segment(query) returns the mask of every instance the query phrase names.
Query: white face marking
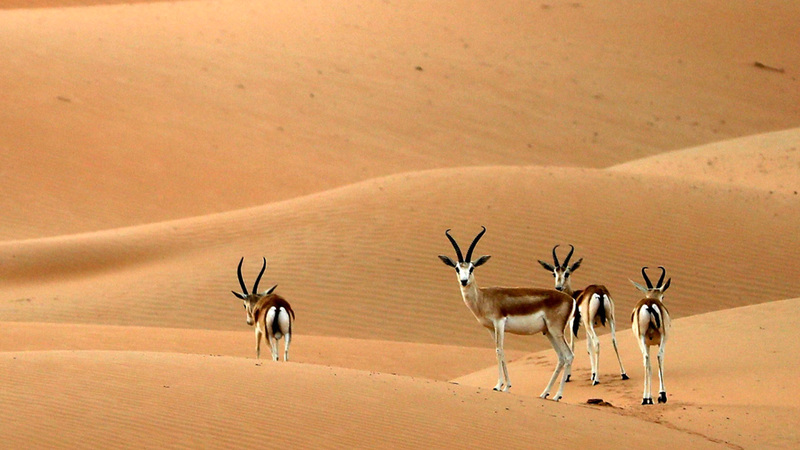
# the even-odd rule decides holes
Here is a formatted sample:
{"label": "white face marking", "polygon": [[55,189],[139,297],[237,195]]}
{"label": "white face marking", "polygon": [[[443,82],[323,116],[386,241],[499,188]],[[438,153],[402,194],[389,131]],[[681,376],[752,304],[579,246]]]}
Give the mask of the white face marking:
{"label": "white face marking", "polygon": [[244,307],[246,311],[246,316],[247,314],[246,320],[247,324],[252,326],[254,324],[254,320],[252,308],[253,303],[247,300],[243,300]]}
{"label": "white face marking", "polygon": [[570,268],[562,267],[556,267],[552,273],[554,277],[554,290],[562,291],[568,287],[569,283],[569,278],[571,274]]}
{"label": "white face marking", "polygon": [[473,277],[473,272],[475,267],[472,262],[462,262],[457,264],[455,268],[459,279],[460,284],[465,287],[472,283]]}
{"label": "white face marking", "polygon": [[555,289],[561,291],[565,289],[570,272],[568,269],[560,268],[561,267],[554,269]]}

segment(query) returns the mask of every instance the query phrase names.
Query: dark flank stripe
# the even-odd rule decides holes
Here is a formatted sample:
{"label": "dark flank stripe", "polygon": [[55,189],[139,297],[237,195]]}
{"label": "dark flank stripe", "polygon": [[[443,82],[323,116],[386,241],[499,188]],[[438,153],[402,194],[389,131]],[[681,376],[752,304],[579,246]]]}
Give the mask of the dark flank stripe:
{"label": "dark flank stripe", "polygon": [[596,313],[596,317],[600,319],[602,326],[606,326],[607,317],[607,313],[605,309],[605,305],[604,296],[610,298],[610,294],[607,288],[602,285],[590,285],[580,292],[576,298],[576,302],[579,306],[585,301],[587,304],[587,311],[588,309],[588,303],[594,294],[597,294],[600,298],[600,304]]}
{"label": "dark flank stripe", "polygon": [[576,305],[575,312],[572,327],[572,331],[574,336],[577,337],[577,335],[580,325],[581,321],[581,317],[580,308],[578,308],[576,303]]}
{"label": "dark flank stripe", "polygon": [[504,298],[500,306],[500,313],[503,317],[514,316],[523,316],[535,314],[545,309],[550,310],[558,309],[559,307],[571,309],[572,305],[572,298],[565,293],[553,290],[529,288],[487,288],[482,290],[484,295],[493,300],[500,298]]}
{"label": "dark flank stripe", "polygon": [[657,324],[658,328],[661,328],[661,324],[663,321],[660,314],[655,313],[653,306],[657,306],[662,313],[669,315],[668,309],[666,307],[661,301],[654,299],[646,299],[646,298],[639,301],[634,308],[631,315],[632,323],[637,313],[643,306],[647,307],[649,312],[657,317]]}
{"label": "dark flank stripe", "polygon": [[[294,321],[295,315],[293,310],[287,300],[277,294],[270,294],[260,299],[254,308],[257,316],[256,320],[260,322],[266,320],[265,314],[270,308],[275,307],[279,309],[282,308],[286,310],[290,315],[292,320],[290,322],[289,332],[291,333],[292,323]],[[278,314],[276,314],[272,325],[272,331],[276,330]],[[264,321],[265,326],[267,325]]]}
{"label": "dark flank stripe", "polygon": [[648,305],[648,310],[655,321],[655,325],[657,329],[661,329],[661,320],[659,312],[651,305]]}

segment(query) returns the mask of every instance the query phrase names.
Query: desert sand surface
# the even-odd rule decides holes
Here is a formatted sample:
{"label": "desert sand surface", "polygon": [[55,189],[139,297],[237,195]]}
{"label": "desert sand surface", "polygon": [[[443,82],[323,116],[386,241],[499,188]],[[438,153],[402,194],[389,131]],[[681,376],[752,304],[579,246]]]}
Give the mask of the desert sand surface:
{"label": "desert sand surface", "polygon": [[[0,310],[0,448],[104,447],[246,447],[287,444],[298,448],[424,448],[629,446],[634,442],[662,442],[694,448],[798,448],[798,338],[792,315],[800,305],[800,53],[796,37],[800,6],[789,1],[663,1],[427,2],[196,0],[181,1],[11,0],[0,5]],[[543,336],[506,336],[512,392],[492,392],[496,373],[494,345],[463,304],[456,278],[435,256],[455,254],[443,233],[447,228],[465,247],[483,225],[489,229],[474,253],[493,257],[475,272],[479,285],[551,287],[552,279],[535,260],[549,258],[552,246],[573,244],[584,265],[573,275],[573,287],[603,282],[615,297],[620,354],[631,380],[621,381],[606,329],[601,338],[600,385],[591,387],[583,331],[576,346],[573,376],[560,402],[538,399],[556,360]],[[672,283],[665,300],[673,317],[673,332],[665,352],[668,404],[642,407],[643,360],[630,330],[629,313],[640,295],[627,280],[640,281],[641,266],[665,266]],[[298,314],[288,364],[256,359],[253,334],[237,299],[236,263],[244,256],[243,276],[251,284],[264,256],[270,261],[261,286],[276,285]]]}

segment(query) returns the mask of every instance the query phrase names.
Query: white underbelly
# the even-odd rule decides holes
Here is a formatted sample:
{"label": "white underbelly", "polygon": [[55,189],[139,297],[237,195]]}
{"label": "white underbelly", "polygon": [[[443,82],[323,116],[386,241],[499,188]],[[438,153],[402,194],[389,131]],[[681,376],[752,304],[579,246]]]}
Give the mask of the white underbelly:
{"label": "white underbelly", "polygon": [[524,316],[508,316],[506,320],[505,331],[509,333],[526,335],[529,334],[534,334],[542,332],[546,329],[544,318],[544,313],[536,313],[536,314]]}

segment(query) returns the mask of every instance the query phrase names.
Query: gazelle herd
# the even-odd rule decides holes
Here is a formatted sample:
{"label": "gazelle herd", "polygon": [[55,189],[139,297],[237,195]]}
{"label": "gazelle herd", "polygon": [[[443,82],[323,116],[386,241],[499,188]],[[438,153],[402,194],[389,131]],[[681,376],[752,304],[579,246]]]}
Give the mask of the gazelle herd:
{"label": "gazelle herd", "polygon": [[[558,244],[552,250],[553,264],[539,260],[539,264],[554,275],[555,288],[487,287],[479,288],[474,273],[475,269],[488,261],[491,256],[485,255],[473,260],[473,251],[487,229],[483,227],[482,231],[473,239],[465,255],[448,229],[445,234],[456,253],[457,261],[447,256],[438,255],[442,262],[455,269],[463,301],[480,324],[489,330],[496,347],[498,378],[494,391],[509,391],[511,384],[504,348],[505,332],[521,335],[545,334],[559,359],[552,375],[540,398],[548,398],[555,382],[563,370],[559,386],[553,400],[562,399],[565,383],[570,381],[575,338],[581,325],[585,330],[591,367],[591,382],[593,386],[599,384],[599,358],[600,344],[595,328],[608,325],[623,381],[628,379],[617,348],[615,305],[606,286],[593,284],[576,291],[571,287],[571,276],[581,265],[583,258],[569,264],[575,249],[572,245],[563,263],[559,261],[556,251]],[[664,293],[670,285],[671,278],[664,283],[666,269],[660,266],[661,276],[655,287],[646,274],[647,266],[640,269],[647,287],[631,281],[645,296],[636,304],[631,316],[632,330],[642,353],[645,371],[643,405],[653,404],[651,389],[652,370],[649,353],[649,346],[658,346],[659,382],[658,404],[667,402],[663,370],[663,357],[670,327],[669,313],[663,302]],[[237,275],[242,292],[231,291],[235,296],[243,301],[247,324],[255,327],[256,355],[259,359],[262,335],[270,346],[273,360],[278,361],[278,340],[284,339],[284,361],[288,361],[288,354],[295,315],[288,301],[274,292],[277,285],[259,294],[258,287],[267,265],[266,257],[249,293],[242,274],[243,257],[239,262]]]}
{"label": "gazelle herd", "polygon": [[[615,331],[616,323],[614,303],[607,288],[602,285],[592,285],[577,291],[572,290],[570,275],[582,264],[582,258],[570,266],[569,262],[575,250],[573,245],[563,262],[559,262],[556,251],[558,244],[552,250],[553,264],[539,260],[540,265],[553,274],[555,282],[554,289],[495,287],[478,288],[474,275],[475,268],[487,262],[490,256],[483,256],[473,261],[472,254],[477,243],[487,230],[484,226],[470,246],[465,258],[449,229],[444,232],[456,252],[457,262],[446,256],[438,256],[444,263],[456,270],[463,300],[480,324],[488,328],[495,343],[498,363],[498,382],[493,389],[507,391],[511,386],[503,346],[504,333],[525,334],[544,333],[559,357],[556,368],[541,397],[548,397],[553,384],[563,368],[564,373],[554,400],[561,400],[565,383],[570,379],[574,345],[579,327],[583,325],[587,335],[587,349],[590,356],[592,386],[599,384],[599,341],[594,327],[609,325],[622,379],[629,380],[618,352]],[[644,358],[645,373],[643,405],[653,404],[650,392],[651,367],[649,356],[649,346],[659,345],[658,355],[660,388],[658,402],[665,403],[667,398],[663,380],[663,356],[670,323],[668,311],[663,303],[663,296],[671,280],[662,285],[667,270],[660,266],[663,274],[654,288],[646,273],[646,268],[641,269],[647,288],[633,282],[634,286],[646,293],[644,298],[638,302],[632,313],[632,329]],[[565,331],[569,338],[569,345],[565,338]]]}

